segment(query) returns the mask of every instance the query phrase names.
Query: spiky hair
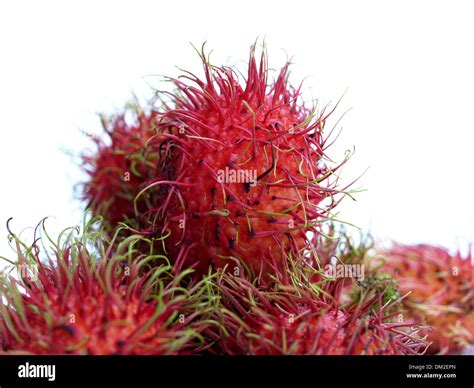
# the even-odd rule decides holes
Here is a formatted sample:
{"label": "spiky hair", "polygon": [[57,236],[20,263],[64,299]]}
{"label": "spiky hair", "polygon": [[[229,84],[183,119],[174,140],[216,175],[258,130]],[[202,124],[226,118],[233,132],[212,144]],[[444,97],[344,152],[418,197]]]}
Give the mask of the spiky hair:
{"label": "spiky hair", "polygon": [[430,244],[408,245],[393,242],[390,247],[378,251],[383,260],[382,269],[390,273],[397,281],[402,292],[409,294],[404,301],[406,320],[421,320],[434,327],[433,338],[433,345],[429,351],[433,353],[451,353],[459,350],[467,346],[474,341],[474,266],[471,249],[467,254],[463,254],[459,251],[452,253],[442,247]]}
{"label": "spiky hair", "polygon": [[15,234],[11,234],[18,256],[11,269],[18,269],[18,274],[4,272],[0,276],[0,288],[3,299],[0,312],[0,348],[2,352],[12,353],[17,352],[39,354],[171,354],[186,353],[204,346],[200,332],[209,324],[206,320],[210,313],[204,286],[205,279],[200,283],[187,282],[189,271],[174,274],[165,256],[154,254],[150,243],[151,250],[138,252],[135,248],[136,244],[145,240],[139,236],[131,236],[119,242],[115,248],[103,238],[102,232],[88,223],[81,235],[76,235],[77,230],[67,230],[61,234],[57,242],[49,240],[49,249],[44,249],[39,238],[30,246],[24,244]]}
{"label": "spiky hair", "polygon": [[427,335],[429,328],[413,322],[409,323],[396,321],[402,299],[384,301],[384,295],[387,290],[376,287],[361,288],[356,300],[342,304],[338,294],[344,286],[344,281],[323,276],[323,280],[317,282],[311,281],[319,271],[307,265],[301,265],[299,260],[293,260],[293,265],[289,267],[286,280],[280,276],[271,288],[257,287],[248,279],[224,271],[217,279],[216,293],[220,296],[220,307],[217,311],[223,330],[217,332],[214,327],[210,330],[215,341],[214,349],[217,353],[232,354],[283,354],[384,355],[423,354],[428,349],[430,342]]}
{"label": "spiky hair", "polygon": [[[167,248],[173,256],[185,244],[188,248],[189,264],[207,271],[209,263],[220,268],[231,262],[243,263],[256,276],[265,277],[267,273],[277,270],[289,250],[296,254],[313,241],[308,232],[318,235],[320,224],[332,216],[331,211],[346,193],[347,187],[337,187],[338,179],[336,172],[347,159],[337,166],[329,166],[326,150],[331,144],[330,133],[323,134],[327,120],[334,109],[328,112],[315,104],[309,107],[301,98],[301,86],[294,88],[289,81],[289,62],[285,65],[271,82],[265,51],[257,61],[254,45],[250,51],[247,74],[242,77],[234,68],[211,65],[203,49],[200,53],[204,69],[204,79],[185,71],[179,78],[169,78],[176,89],[172,92],[161,92],[162,107],[157,126],[160,139],[159,167],[162,172],[140,192],[136,199],[151,190],[160,190],[163,199],[156,204],[148,230],[155,231],[158,225],[163,235],[171,234],[167,240]],[[222,176],[225,171],[230,171],[229,176]]]}

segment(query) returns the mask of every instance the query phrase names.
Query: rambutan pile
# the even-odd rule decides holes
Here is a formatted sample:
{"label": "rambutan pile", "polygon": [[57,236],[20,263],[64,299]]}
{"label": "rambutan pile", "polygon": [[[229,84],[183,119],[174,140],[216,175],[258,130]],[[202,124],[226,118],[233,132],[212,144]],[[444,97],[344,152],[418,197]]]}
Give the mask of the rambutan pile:
{"label": "rambutan pile", "polygon": [[352,194],[351,185],[340,184],[339,170],[349,160],[349,152],[338,165],[327,156],[334,128],[325,130],[336,106],[323,108],[302,98],[302,85],[291,86],[289,62],[274,74],[269,67],[265,49],[259,58],[252,45],[246,71],[211,64],[203,49],[199,53],[204,69],[202,78],[184,70],[178,78],[165,78],[173,89],[157,92],[154,100],[141,106],[132,103],[116,116],[101,117],[106,139],[95,137],[96,151],[82,154],[82,166],[88,177],[81,185],[80,196],[88,210],[82,230],[68,229],[54,241],[40,224],[30,245],[9,230],[17,256],[1,274],[0,353],[63,354],[226,354],[273,355],[293,354],[328,355],[403,355],[454,352],[473,341],[472,288],[472,257],[453,256],[439,248],[394,246],[382,262],[370,237],[353,238],[339,225],[334,211],[343,198]]}

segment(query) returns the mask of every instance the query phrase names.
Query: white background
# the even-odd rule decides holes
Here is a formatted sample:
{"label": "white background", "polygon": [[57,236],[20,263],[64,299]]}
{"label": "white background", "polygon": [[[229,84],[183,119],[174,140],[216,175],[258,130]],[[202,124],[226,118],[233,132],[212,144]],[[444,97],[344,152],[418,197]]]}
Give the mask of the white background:
{"label": "white background", "polygon": [[150,74],[178,74],[175,65],[200,73],[199,59],[188,42],[199,46],[205,40],[214,51],[211,58],[214,64],[243,64],[247,58],[249,45],[258,37],[266,39],[271,67],[279,68],[288,54],[294,62],[292,77],[295,84],[307,75],[305,99],[318,98],[322,104],[337,100],[348,89],[338,114],[352,108],[342,122],[343,132],[331,155],[340,161],[346,148],[356,147],[356,154],[344,174],[349,179],[370,168],[359,184],[369,190],[357,196],[357,202],[347,201],[341,209],[341,218],[354,223],[382,238],[393,238],[405,242],[433,242],[454,248],[474,240],[473,161],[474,100],[473,9],[470,1],[283,1],[239,0],[226,7],[222,1],[112,2],[17,1],[0,4],[0,255],[8,255],[5,224],[7,218],[14,216],[13,227],[16,231],[35,224],[45,216],[55,216],[48,225],[56,231],[79,221],[81,204],[74,198],[72,186],[82,178],[76,162],[64,150],[77,154],[90,144],[79,131],[100,132],[100,124],[94,112],[113,112],[123,106],[133,91],[140,96],[150,96],[148,84],[157,79]]}

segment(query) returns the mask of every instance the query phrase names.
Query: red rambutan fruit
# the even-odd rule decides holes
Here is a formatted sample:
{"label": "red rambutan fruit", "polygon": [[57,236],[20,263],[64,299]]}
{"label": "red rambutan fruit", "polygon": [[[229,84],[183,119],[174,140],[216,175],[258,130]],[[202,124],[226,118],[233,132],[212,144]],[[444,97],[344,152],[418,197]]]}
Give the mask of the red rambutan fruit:
{"label": "red rambutan fruit", "polygon": [[165,195],[157,205],[154,221],[159,220],[163,234],[170,234],[166,241],[166,247],[172,258],[186,246],[188,263],[206,272],[210,264],[219,268],[232,262],[257,276],[273,272],[281,266],[289,251],[296,255],[309,244],[310,233],[317,234],[319,225],[330,216],[330,210],[341,200],[335,198],[337,179],[333,175],[339,166],[332,169],[328,166],[325,152],[330,143],[322,134],[327,119],[332,112],[317,112],[316,107],[308,107],[301,99],[301,87],[293,88],[289,82],[289,63],[282,68],[274,82],[270,82],[266,54],[257,60],[252,46],[246,77],[239,76],[233,68],[212,66],[202,51],[205,78],[201,79],[187,72],[178,79],[171,79],[177,91],[169,93],[172,102],[163,102],[164,109],[156,125],[162,138],[160,160],[161,174],[142,191],[140,195],[160,187],[165,187]]}
{"label": "red rambutan fruit", "polygon": [[403,302],[406,309],[405,317],[407,321],[414,319],[423,321],[434,328],[432,335],[433,344],[430,348],[430,353],[453,353],[474,342],[474,311],[473,307],[474,287],[474,266],[471,253],[464,256],[460,253],[451,254],[445,249],[437,246],[425,244],[412,246],[394,243],[392,247],[381,252],[386,261],[383,268],[393,274],[399,285],[401,293],[409,293]]}
{"label": "red rambutan fruit", "polygon": [[217,280],[218,287],[216,292],[220,294],[220,308],[218,312],[223,329],[218,332],[214,326],[207,335],[215,341],[213,349],[217,353],[263,355],[294,354],[299,355],[390,355],[423,354],[429,345],[424,327],[413,324],[400,323],[396,321],[398,300],[383,304],[384,290],[374,288],[363,290],[359,295],[359,299],[350,305],[342,306],[338,297],[333,296],[340,287],[341,280],[324,280],[318,283],[310,283],[315,271],[307,267],[304,271],[296,266],[289,273],[290,283],[276,282],[274,287],[266,289],[258,288],[247,279],[223,272]]}
{"label": "red rambutan fruit", "polygon": [[[0,349],[1,353],[54,354],[186,354],[204,347],[201,332],[207,327],[206,314],[210,313],[204,292],[203,283],[182,285],[188,272],[172,275],[165,258],[149,253],[137,252],[134,245],[143,238],[135,236],[128,237],[119,243],[113,253],[98,233],[87,228],[80,237],[75,237],[72,231],[67,231],[60,236],[57,243],[51,242],[51,249],[41,253],[40,240],[35,240],[32,246],[25,245],[14,235],[18,259],[13,268],[18,269],[18,277],[4,272],[0,274],[0,288],[2,299],[0,314]],[[151,266],[153,260],[162,263]],[[39,259],[43,255],[47,260]]]}
{"label": "red rambutan fruit", "polygon": [[150,190],[142,196],[140,203],[133,203],[136,196],[149,180],[156,179],[158,154],[148,145],[154,142],[156,113],[151,110],[145,111],[136,104],[128,106],[121,114],[107,118],[101,115],[103,129],[110,139],[108,143],[95,135],[93,139],[97,145],[97,151],[92,155],[86,154],[82,155],[83,169],[89,177],[87,181],[82,183],[80,197],[87,203],[86,207],[92,211],[94,215],[103,217],[109,230],[113,232],[119,222],[124,222],[133,227],[138,227],[139,219],[148,208],[151,199],[146,196],[152,194]]}

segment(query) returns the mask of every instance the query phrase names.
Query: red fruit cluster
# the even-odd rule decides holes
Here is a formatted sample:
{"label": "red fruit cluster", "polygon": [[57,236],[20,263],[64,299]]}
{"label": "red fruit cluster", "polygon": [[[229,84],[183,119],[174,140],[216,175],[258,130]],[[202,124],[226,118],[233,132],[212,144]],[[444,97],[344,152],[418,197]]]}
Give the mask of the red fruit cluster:
{"label": "red fruit cluster", "polygon": [[[84,156],[85,168],[91,179],[83,185],[83,195],[94,214],[102,216],[110,235],[116,232],[119,239],[127,238],[123,230],[115,232],[119,222],[128,223],[127,233],[145,236],[152,241],[153,254],[168,255],[177,274],[184,268],[194,268],[198,278],[218,269],[220,278],[210,289],[215,289],[215,316],[211,319],[220,323],[220,330],[213,326],[203,332],[206,344],[217,354],[417,354],[425,352],[429,344],[418,325],[422,321],[437,328],[431,353],[453,351],[473,340],[472,289],[472,265],[460,257],[447,256],[444,251],[426,247],[396,247],[387,253],[389,260],[386,266],[363,269],[366,280],[331,279],[323,270],[335,257],[341,266],[371,264],[372,241],[355,242],[345,235],[337,239],[333,227],[326,234],[322,224],[333,218],[332,210],[347,192],[347,187],[339,188],[337,172],[340,166],[332,166],[326,153],[332,143],[325,129],[330,113],[302,101],[301,86],[293,87],[289,81],[289,63],[272,78],[265,53],[258,60],[252,47],[246,72],[242,74],[233,68],[212,66],[202,50],[203,78],[184,71],[178,79],[169,78],[174,91],[158,93],[160,106],[137,111],[132,121],[126,119],[127,112],[105,123],[104,127],[111,140],[110,144],[97,140],[98,150],[96,157]],[[402,303],[407,312],[405,322],[400,321],[400,295],[408,294]],[[301,265],[317,269],[301,278]],[[458,268],[460,276],[452,277],[452,268]]]}

